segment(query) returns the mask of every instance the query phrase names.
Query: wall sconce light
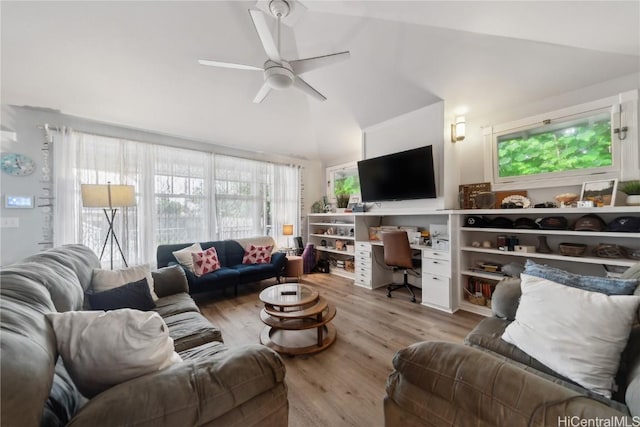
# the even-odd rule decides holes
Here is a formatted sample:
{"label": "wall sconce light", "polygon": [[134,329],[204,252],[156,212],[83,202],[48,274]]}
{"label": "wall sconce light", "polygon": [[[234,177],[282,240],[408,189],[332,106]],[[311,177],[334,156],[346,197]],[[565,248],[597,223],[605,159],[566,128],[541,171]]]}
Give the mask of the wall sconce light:
{"label": "wall sconce light", "polygon": [[464,140],[465,136],[466,129],[465,116],[457,116],[455,122],[455,124],[451,124],[451,140],[453,143]]}

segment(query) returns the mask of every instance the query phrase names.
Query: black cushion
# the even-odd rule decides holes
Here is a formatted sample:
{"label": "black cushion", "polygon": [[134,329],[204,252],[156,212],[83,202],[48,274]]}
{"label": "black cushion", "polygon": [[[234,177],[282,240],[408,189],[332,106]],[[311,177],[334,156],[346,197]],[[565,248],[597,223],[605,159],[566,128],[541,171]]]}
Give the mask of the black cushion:
{"label": "black cushion", "polygon": [[90,307],[94,310],[110,310],[126,308],[148,311],[156,307],[150,293],[146,278],[144,278],[138,281],[126,284],[122,286],[105,291],[96,293],[87,292],[87,296],[89,300]]}

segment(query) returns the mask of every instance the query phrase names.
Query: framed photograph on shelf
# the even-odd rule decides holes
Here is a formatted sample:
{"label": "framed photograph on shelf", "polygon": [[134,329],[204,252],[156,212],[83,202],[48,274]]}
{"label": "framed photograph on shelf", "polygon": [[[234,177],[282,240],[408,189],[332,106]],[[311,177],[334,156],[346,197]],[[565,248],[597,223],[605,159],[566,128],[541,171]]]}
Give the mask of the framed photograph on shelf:
{"label": "framed photograph on shelf", "polygon": [[608,180],[591,181],[583,182],[580,200],[583,201],[592,201],[595,207],[615,206],[615,202],[618,180],[616,179],[606,179]]}
{"label": "framed photograph on shelf", "polygon": [[360,195],[351,195],[347,206],[347,211],[352,212],[354,208],[360,204],[361,200],[361,199]]}

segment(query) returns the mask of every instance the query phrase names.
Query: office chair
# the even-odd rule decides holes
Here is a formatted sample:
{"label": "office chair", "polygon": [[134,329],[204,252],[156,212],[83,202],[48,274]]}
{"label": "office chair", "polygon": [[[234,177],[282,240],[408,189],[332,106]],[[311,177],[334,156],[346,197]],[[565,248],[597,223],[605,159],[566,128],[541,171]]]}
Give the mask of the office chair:
{"label": "office chair", "polygon": [[303,254],[304,248],[303,244],[302,237],[294,237],[295,247],[295,255],[300,256]]}
{"label": "office chair", "polygon": [[387,287],[387,295],[390,299],[392,292],[398,289],[406,288],[411,296],[411,301],[416,302],[415,294],[408,281],[408,270],[413,269],[412,256],[412,250],[409,243],[408,236],[406,231],[382,232],[382,238],[384,250],[384,258],[385,264],[393,268],[394,271],[403,270],[403,284],[392,284]]}

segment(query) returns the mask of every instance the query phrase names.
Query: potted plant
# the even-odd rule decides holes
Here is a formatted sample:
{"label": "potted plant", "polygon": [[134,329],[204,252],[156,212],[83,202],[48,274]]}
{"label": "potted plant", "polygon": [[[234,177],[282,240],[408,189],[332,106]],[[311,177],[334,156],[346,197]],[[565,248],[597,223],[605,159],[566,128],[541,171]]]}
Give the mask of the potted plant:
{"label": "potted plant", "polygon": [[619,190],[627,194],[626,205],[640,205],[640,183],[639,179],[634,181],[629,181],[622,183]]}
{"label": "potted plant", "polygon": [[347,207],[351,195],[358,193],[357,184],[358,184],[356,178],[353,176],[347,176],[343,178],[336,179],[334,187],[334,191],[336,198],[337,208],[343,210]]}

